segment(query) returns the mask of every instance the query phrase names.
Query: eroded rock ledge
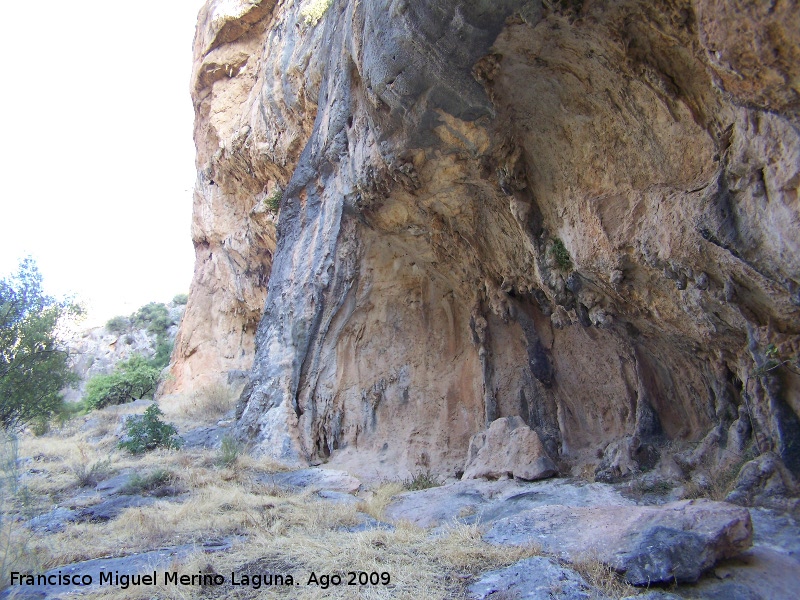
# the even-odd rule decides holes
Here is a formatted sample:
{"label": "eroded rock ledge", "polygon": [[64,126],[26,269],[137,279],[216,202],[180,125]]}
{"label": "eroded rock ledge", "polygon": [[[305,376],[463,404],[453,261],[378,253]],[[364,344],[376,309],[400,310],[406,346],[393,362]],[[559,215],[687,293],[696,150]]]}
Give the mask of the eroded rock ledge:
{"label": "eroded rock ledge", "polygon": [[[335,0],[316,26],[302,16],[303,2],[209,1],[199,15],[193,81],[198,169],[193,230],[198,265],[176,350],[173,389],[187,389],[252,367],[238,414],[239,432],[265,454],[293,463],[328,461],[372,476],[429,469],[455,475],[463,468],[470,438],[499,417],[518,416],[536,432],[562,470],[590,468],[613,480],[674,455],[681,475],[773,451],[793,474],[800,474],[800,378],[795,371],[800,345],[800,86],[800,14],[796,2],[750,6],[711,0],[546,2],[492,1]],[[277,216],[268,208],[278,189],[281,199]]]}

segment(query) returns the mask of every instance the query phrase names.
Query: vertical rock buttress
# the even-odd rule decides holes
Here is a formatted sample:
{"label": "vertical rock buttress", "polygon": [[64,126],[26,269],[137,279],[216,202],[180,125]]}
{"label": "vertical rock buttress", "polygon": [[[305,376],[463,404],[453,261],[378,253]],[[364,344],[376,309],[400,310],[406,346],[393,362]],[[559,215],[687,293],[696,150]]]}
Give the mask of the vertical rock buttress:
{"label": "vertical rock buttress", "polygon": [[[462,466],[470,437],[495,418],[517,415],[537,431],[550,454],[575,463],[592,462],[623,439],[642,465],[669,440],[697,442],[711,435],[725,449],[731,431],[753,430],[746,444],[779,454],[790,469],[800,473],[800,379],[795,372],[800,324],[800,163],[797,6],[783,14],[708,1],[538,3],[534,2],[333,1],[316,24],[305,17],[305,2],[208,2],[198,19],[193,80],[198,168],[193,235],[198,256],[195,276],[174,359],[173,389],[186,389],[251,367],[238,415],[239,432],[261,452],[292,463],[328,461],[376,476],[425,468],[453,474]],[[277,216],[267,205],[282,192]]]}

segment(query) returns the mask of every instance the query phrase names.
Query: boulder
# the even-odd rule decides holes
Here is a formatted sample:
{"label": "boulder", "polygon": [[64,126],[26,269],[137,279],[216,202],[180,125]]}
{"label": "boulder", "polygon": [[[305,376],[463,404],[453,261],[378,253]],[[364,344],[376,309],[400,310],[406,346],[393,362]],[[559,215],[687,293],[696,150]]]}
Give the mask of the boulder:
{"label": "boulder", "polygon": [[470,597],[480,600],[498,598],[523,598],[533,600],[606,600],[605,596],[589,586],[579,574],[558,564],[555,560],[545,557],[531,557],[504,568],[485,573],[474,583],[469,588]]}
{"label": "boulder", "polygon": [[620,439],[609,443],[604,451],[602,460],[595,472],[595,480],[610,483],[614,483],[626,479],[642,470],[651,469],[656,463],[658,459],[658,452],[650,445],[642,444],[638,436],[625,436]]}
{"label": "boulder", "polygon": [[129,486],[131,478],[132,477],[130,472],[125,472],[100,482],[96,485],[95,490],[100,493],[111,495],[122,493]]}
{"label": "boulder", "polygon": [[77,512],[73,510],[63,507],[57,507],[47,512],[30,519],[26,524],[32,531],[40,533],[51,533],[63,531],[66,526],[66,523],[75,521],[77,517]]}
{"label": "boulder", "polygon": [[800,492],[800,487],[795,479],[775,453],[766,453],[748,462],[741,468],[734,485],[733,489],[725,499],[729,502],[750,506],[759,506],[792,512],[800,513],[800,501],[797,497]]}
{"label": "boulder", "polygon": [[492,422],[488,430],[477,433],[471,438],[463,478],[468,479],[482,478],[495,479],[510,477],[531,481],[548,478],[557,474],[557,468],[547,453],[537,433],[533,430],[518,416],[499,418]]}
{"label": "boulder", "polygon": [[487,542],[520,545],[539,543],[545,551],[571,562],[590,558],[612,567],[634,585],[647,585],[660,582],[694,582],[719,560],[736,556],[751,546],[753,531],[749,511],[729,504],[704,500],[685,500],[661,506],[605,506],[591,507],[547,506],[530,509],[508,518],[496,521],[484,537]]}

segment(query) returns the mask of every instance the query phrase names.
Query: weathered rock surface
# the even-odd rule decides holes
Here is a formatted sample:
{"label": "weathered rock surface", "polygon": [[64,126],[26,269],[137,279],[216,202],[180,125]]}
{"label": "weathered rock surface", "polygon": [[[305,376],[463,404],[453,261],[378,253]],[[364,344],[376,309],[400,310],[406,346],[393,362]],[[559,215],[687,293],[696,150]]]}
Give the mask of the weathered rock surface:
{"label": "weathered rock surface", "polygon": [[572,570],[562,567],[552,559],[544,557],[531,557],[505,568],[485,573],[473,584],[468,588],[472,598],[481,600],[496,598],[512,598],[538,600],[605,600],[606,596],[591,588],[582,577]]}
{"label": "weathered rock surface", "polygon": [[773,454],[765,454],[745,464],[739,473],[733,489],[728,495],[726,500],[734,503],[753,506],[760,506],[788,511],[800,516],[800,487],[794,477],[783,465],[778,457]]}
{"label": "weathered rock surface", "polygon": [[735,556],[751,547],[753,533],[750,515],[746,509],[723,503],[700,500],[676,502],[659,507],[582,507],[550,506],[530,509],[517,515],[495,522],[485,536],[486,541],[519,545],[537,542],[548,552],[568,560],[594,558],[612,567],[634,586],[662,582],[694,582],[719,560]]}
{"label": "weathered rock surface", "polygon": [[419,491],[407,492],[395,496],[385,510],[386,518],[392,521],[406,521],[421,527],[439,526],[457,520],[467,523],[478,523],[485,524],[518,514],[532,508],[556,505],[578,507],[611,506],[633,506],[634,502],[624,497],[611,486],[598,483],[592,484],[567,482],[563,480],[550,480],[527,483],[509,480],[495,481],[467,480]]}
{"label": "weathered rock surface", "polygon": [[97,504],[85,508],[78,511],[75,520],[79,522],[104,522],[117,518],[126,508],[150,506],[156,502],[156,498],[137,495],[125,494],[106,499]]}
{"label": "weathered rock surface", "polygon": [[132,575],[141,574],[150,574],[155,570],[159,571],[159,579],[163,582],[163,573],[173,562],[190,554],[198,548],[193,543],[171,548],[166,548],[122,557],[97,559],[63,566],[46,571],[45,575],[58,575],[60,571],[63,575],[76,576],[78,582],[84,574],[90,576],[93,582],[92,586],[73,585],[72,583],[65,585],[56,585],[10,586],[0,593],[0,598],[23,598],[31,600],[52,600],[65,597],[73,597],[76,592],[97,591],[100,586],[100,572]]}
{"label": "weathered rock surface", "polygon": [[[719,430],[716,449],[724,449],[731,426],[739,419],[733,443],[776,453],[793,474],[800,474],[800,377],[791,368],[800,352],[800,142],[796,61],[800,40],[796,1],[774,7],[708,0],[600,0],[593,2],[336,0],[315,26],[305,21],[296,2],[209,0],[198,18],[192,86],[198,171],[192,233],[198,258],[189,303],[177,343],[172,389],[189,389],[253,366],[238,414],[238,431],[263,453],[300,466],[324,460],[372,477],[403,475],[425,467],[447,476],[462,470],[470,439],[497,418],[517,415],[539,434],[549,455],[618,479],[646,468],[672,441],[696,443]],[[713,451],[687,468],[707,470],[731,458]]]}
{"label": "weathered rock surface", "polygon": [[342,471],[313,467],[311,468],[261,475],[261,482],[270,485],[286,488],[293,491],[306,490],[316,490],[349,493],[357,492],[362,483],[357,479]]}
{"label": "weathered rock surface", "polygon": [[220,447],[224,437],[230,433],[230,426],[213,425],[215,426],[208,426],[195,428],[186,432],[181,436],[183,440],[183,447],[190,449],[200,448],[215,449]]}
{"label": "weathered rock surface", "polygon": [[531,481],[547,478],[557,474],[556,466],[548,455],[538,435],[518,416],[496,419],[485,432],[479,432],[471,438],[462,479],[486,478],[491,479],[511,477]]}

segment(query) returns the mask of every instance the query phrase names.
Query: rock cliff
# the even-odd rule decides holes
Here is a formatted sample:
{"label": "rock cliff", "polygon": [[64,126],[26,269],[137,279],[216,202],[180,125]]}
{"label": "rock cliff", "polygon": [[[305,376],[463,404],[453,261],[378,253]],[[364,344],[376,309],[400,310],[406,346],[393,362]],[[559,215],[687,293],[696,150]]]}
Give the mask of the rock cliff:
{"label": "rock cliff", "polygon": [[736,463],[745,453],[778,455],[791,473],[800,474],[800,128],[800,9],[797,2],[727,2],[720,0],[457,1],[356,0],[209,0],[199,14],[192,79],[198,171],[192,231],[197,257],[189,301],[176,344],[171,391],[186,390],[250,369],[238,416],[239,432],[263,453],[293,464],[326,461],[376,476],[427,469],[454,475],[464,468],[470,438],[500,417],[520,416],[563,470],[588,466],[610,480],[670,458],[683,473]]}

